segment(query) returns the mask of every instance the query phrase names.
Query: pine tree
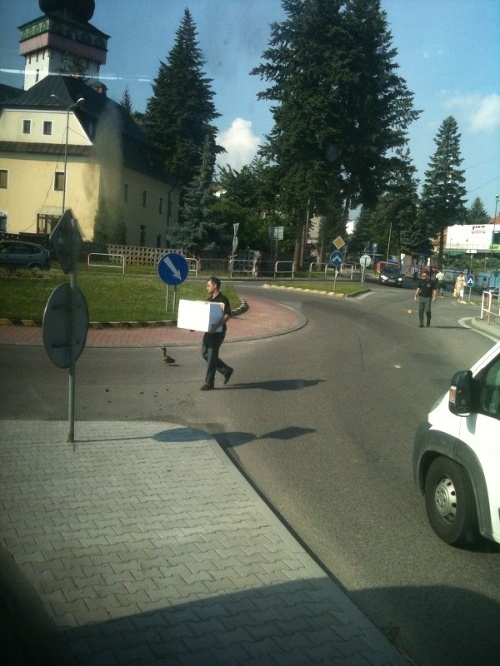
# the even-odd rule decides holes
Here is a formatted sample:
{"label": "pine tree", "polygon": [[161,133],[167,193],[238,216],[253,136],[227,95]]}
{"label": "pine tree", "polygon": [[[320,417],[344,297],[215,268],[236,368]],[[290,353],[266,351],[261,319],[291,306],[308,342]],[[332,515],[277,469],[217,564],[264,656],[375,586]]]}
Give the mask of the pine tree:
{"label": "pine tree", "polygon": [[129,115],[131,115],[133,111],[131,98],[130,93],[128,87],[126,87],[123,93],[120,103],[121,105]]}
{"label": "pine tree", "polygon": [[229,166],[220,168],[217,179],[220,192],[215,208],[216,217],[226,225],[227,229],[233,229],[232,224],[239,223],[238,244],[240,248],[250,248],[254,250],[266,251],[269,245],[269,227],[274,226],[280,226],[273,212],[276,206],[272,176],[272,167],[266,166],[260,158],[256,157],[251,164],[243,166],[239,171]]}
{"label": "pine tree", "polygon": [[185,190],[185,195],[181,213],[183,222],[173,229],[171,235],[171,242],[184,251],[188,256],[195,257],[210,253],[228,253],[231,244],[232,234],[228,230],[225,224],[220,222],[214,212],[215,198],[213,182],[214,172],[213,154],[209,137],[207,137],[202,155],[202,162],[198,174]]}
{"label": "pine tree", "polygon": [[444,230],[449,226],[456,224],[463,224],[466,220],[465,196],[466,192],[464,185],[464,171],[459,168],[463,160],[460,154],[460,135],[455,117],[449,116],[442,123],[434,140],[437,148],[429,163],[429,168],[425,173],[425,179],[421,198],[420,215],[422,223],[431,237],[440,236],[438,264],[442,268],[444,240]]}
{"label": "pine tree", "polygon": [[95,216],[94,225],[93,241],[97,243],[103,243],[105,244],[113,242],[113,232],[114,220],[110,214],[104,197],[100,195],[99,200],[98,209]]}
{"label": "pine tree", "polygon": [[216,128],[210,123],[220,115],[216,110],[213,101],[214,94],[211,88],[211,79],[206,78],[202,71],[204,61],[197,42],[196,28],[189,10],[186,9],[173,46],[168,55],[167,63],[160,62],[159,71],[153,86],[153,96],[149,99],[147,104],[145,128],[150,139],[162,152],[167,170],[176,178],[182,189],[191,183],[200,170],[204,147],[207,139],[213,161],[223,149],[215,144]]}
{"label": "pine tree", "polygon": [[487,224],[490,222],[490,218],[481,199],[478,196],[473,202],[470,208],[468,209],[466,218],[468,224],[478,225]]}
{"label": "pine tree", "polygon": [[357,219],[355,228],[348,240],[348,248],[350,256],[362,255],[365,251],[370,249],[375,239],[373,227],[372,212],[367,207],[363,206],[361,209]]}
{"label": "pine tree", "polygon": [[297,225],[295,261],[308,223],[306,212],[309,204],[326,219],[325,242],[344,228],[349,209],[361,203],[374,205],[398,160],[394,150],[405,145],[408,125],[420,115],[412,109],[413,96],[407,89],[405,81],[396,74],[396,50],[392,48],[385,12],[381,11],[379,0],[282,0],[287,19],[272,27],[270,45],[263,55],[265,62],[251,72],[272,83],[258,97],[273,102],[274,125],[261,154],[277,166],[280,200],[288,217],[301,221]]}
{"label": "pine tree", "polygon": [[410,159],[409,149],[396,151],[399,158],[399,165],[394,171],[385,193],[378,201],[373,214],[373,222],[376,239],[380,249],[383,249],[388,257],[392,254],[401,255],[403,251],[419,252],[424,248],[429,249],[428,240],[420,227],[418,220],[418,182],[415,176],[417,170]]}

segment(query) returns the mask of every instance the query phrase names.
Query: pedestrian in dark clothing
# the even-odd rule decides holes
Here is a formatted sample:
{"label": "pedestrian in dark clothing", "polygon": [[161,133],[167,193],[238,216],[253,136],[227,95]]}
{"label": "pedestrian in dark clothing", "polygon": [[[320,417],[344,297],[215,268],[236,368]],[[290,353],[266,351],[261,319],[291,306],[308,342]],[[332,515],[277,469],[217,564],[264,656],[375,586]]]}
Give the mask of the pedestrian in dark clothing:
{"label": "pedestrian in dark clothing", "polygon": [[430,327],[431,315],[431,302],[436,300],[437,292],[436,281],[430,277],[430,273],[427,269],[423,269],[421,279],[420,279],[415,293],[414,300],[419,302],[419,326],[423,328],[424,322],[424,311],[427,318],[427,327]]}
{"label": "pedestrian in dark clothing", "polygon": [[219,357],[219,350],[225,338],[227,327],[226,325],[231,316],[230,304],[228,298],[220,292],[221,281],[216,277],[212,277],[207,280],[206,287],[209,294],[207,301],[221,303],[223,306],[220,319],[212,325],[209,331],[204,334],[202,342],[202,355],[207,363],[207,368],[205,382],[200,389],[204,391],[214,389],[215,374],[217,370],[224,376],[224,385],[228,382],[234,370],[222,361]]}

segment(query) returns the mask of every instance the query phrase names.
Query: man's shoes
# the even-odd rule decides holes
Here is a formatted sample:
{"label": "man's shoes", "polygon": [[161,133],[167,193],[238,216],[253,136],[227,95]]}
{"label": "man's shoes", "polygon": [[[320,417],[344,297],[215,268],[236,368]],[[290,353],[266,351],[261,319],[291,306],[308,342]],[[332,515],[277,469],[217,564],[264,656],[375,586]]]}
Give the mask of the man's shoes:
{"label": "man's shoes", "polygon": [[430,319],[427,319],[427,324],[426,324],[428,328],[430,325]]}
{"label": "man's shoes", "polygon": [[200,390],[203,391],[213,390],[214,388],[214,386],[213,385],[205,384],[203,384]]}
{"label": "man's shoes", "polygon": [[229,381],[234,371],[234,369],[229,369],[226,374],[225,372],[224,378],[224,380],[223,384],[226,385]]}

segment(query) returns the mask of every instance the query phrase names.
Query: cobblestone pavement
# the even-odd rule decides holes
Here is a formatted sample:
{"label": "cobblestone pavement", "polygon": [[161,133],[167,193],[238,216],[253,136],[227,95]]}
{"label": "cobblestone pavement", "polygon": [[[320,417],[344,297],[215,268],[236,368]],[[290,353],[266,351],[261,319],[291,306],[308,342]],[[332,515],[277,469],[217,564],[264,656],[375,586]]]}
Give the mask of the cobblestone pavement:
{"label": "cobblestone pavement", "polygon": [[[398,653],[294,539],[206,433],[170,423],[77,422],[75,445],[66,443],[67,424],[59,422],[2,421],[0,437],[0,484],[2,572],[0,579],[0,595],[17,617],[18,647],[35,654],[38,661],[5,660],[1,663],[110,665],[121,664],[288,664],[404,664]],[[10,632],[3,643],[13,642]]]}

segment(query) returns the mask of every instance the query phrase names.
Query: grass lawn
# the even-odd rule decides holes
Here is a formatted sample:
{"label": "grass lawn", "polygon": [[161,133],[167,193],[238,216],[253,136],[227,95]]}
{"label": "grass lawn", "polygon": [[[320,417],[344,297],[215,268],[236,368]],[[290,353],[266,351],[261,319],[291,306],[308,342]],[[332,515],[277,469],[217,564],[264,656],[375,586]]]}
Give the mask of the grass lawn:
{"label": "grass lawn", "polygon": [[[127,267],[125,274],[115,269],[94,268],[83,265],[78,267],[76,283],[87,300],[90,322],[123,321],[159,321],[176,319],[178,308],[173,309],[174,293],[177,306],[179,299],[196,300],[206,300],[205,277],[195,279],[188,277],[179,287],[168,286],[168,301],[169,309],[167,313],[167,285],[159,278],[156,267]],[[59,268],[52,268],[50,272],[43,272],[35,277],[28,271],[19,270],[12,273],[0,270],[0,318],[32,320],[41,322],[47,301],[51,293],[59,284],[70,281],[70,275],[64,275]],[[269,283],[278,286],[348,294],[359,291],[361,287],[360,283],[342,282],[338,281],[334,287],[334,280],[306,280],[275,281],[270,278]],[[229,299],[233,310],[240,305],[240,298],[231,283],[223,279],[222,291]]]}
{"label": "grass lawn", "polygon": [[[93,270],[79,267],[76,277],[76,283],[86,298],[91,322],[120,321],[158,321],[175,319],[177,308],[173,310],[174,293],[177,307],[179,299],[196,300],[206,300],[207,296],[205,281],[194,281],[189,278],[176,288],[172,286],[168,286],[168,298],[169,312],[166,311],[167,301],[167,286],[159,277],[155,269],[145,270],[128,268],[125,274],[111,269],[106,272],[102,269]],[[52,292],[59,284],[70,281],[70,275],[64,275],[60,269],[53,269],[49,272],[44,272],[38,277],[32,277],[30,271],[17,271],[12,275],[2,272],[0,276],[0,318],[41,321],[48,298]],[[223,291],[230,301],[232,308],[236,308],[240,302],[235,290],[225,282]]]}

